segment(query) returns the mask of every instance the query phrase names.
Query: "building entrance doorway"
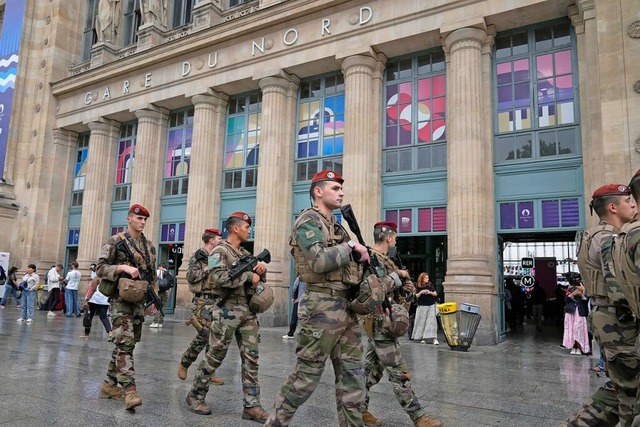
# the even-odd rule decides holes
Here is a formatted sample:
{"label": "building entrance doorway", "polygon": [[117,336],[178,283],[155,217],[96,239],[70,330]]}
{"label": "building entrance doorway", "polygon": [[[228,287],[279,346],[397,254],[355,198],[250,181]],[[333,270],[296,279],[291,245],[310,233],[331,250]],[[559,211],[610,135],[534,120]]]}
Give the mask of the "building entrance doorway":
{"label": "building entrance doorway", "polygon": [[[577,272],[575,232],[516,234],[504,234],[497,237],[502,250],[499,252],[498,269],[498,295],[500,300],[498,306],[498,327],[501,340],[512,335],[529,335],[542,336],[562,342],[564,313],[564,299],[567,283],[563,274],[570,272]],[[523,265],[523,259],[533,259],[532,269],[529,265]]]}
{"label": "building entrance doorway", "polygon": [[447,246],[447,239],[446,235],[441,235],[437,236],[398,236],[396,245],[400,258],[410,274],[415,284],[420,273],[424,272],[428,273],[432,282],[437,288],[441,288],[446,272]]}
{"label": "building entrance doorway", "polygon": [[[176,244],[171,243],[160,245],[160,249],[157,257],[158,261],[158,264],[163,263],[165,264],[168,271],[175,277],[177,277],[177,273],[181,266],[183,261],[183,244],[181,243]],[[175,287],[171,290],[166,306],[164,309],[165,314],[173,314],[175,309],[176,299],[176,290]]]}

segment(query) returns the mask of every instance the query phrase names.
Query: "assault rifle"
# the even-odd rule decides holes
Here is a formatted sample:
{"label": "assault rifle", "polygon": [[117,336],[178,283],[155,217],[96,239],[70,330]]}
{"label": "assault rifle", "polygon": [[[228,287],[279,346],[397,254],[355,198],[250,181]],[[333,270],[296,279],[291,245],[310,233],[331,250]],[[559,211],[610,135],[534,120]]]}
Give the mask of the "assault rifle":
{"label": "assault rifle", "polygon": [[[247,255],[243,256],[234,264],[232,269],[228,272],[228,281],[233,281],[237,279],[246,271],[252,271],[258,262],[270,263],[271,259],[270,252],[266,249],[262,249],[264,250],[255,256],[251,255]],[[217,303],[217,307],[222,307],[228,298],[236,291],[232,288],[225,291],[225,293]]]}
{"label": "assault rifle", "polygon": [[[402,293],[402,285],[394,287],[394,296],[397,302],[402,303],[401,299],[410,304],[414,298],[414,293],[406,292]],[[389,249],[388,256],[399,269],[407,271],[407,267],[404,265],[399,253],[396,247],[394,247]]]}
{"label": "assault rifle", "polygon": [[132,266],[138,269],[139,273],[139,278],[147,282],[147,300],[145,304],[146,309],[148,307],[153,304],[164,317],[163,304],[153,288],[153,276],[146,270],[142,270],[136,262],[129,248],[124,240],[120,240],[115,246],[117,250],[123,253],[128,259]]}
{"label": "assault rifle", "polygon": [[[360,244],[366,247],[371,261],[364,264],[365,269],[365,276],[369,276],[366,273],[378,275],[376,271],[379,266],[378,258],[372,252],[371,247],[367,246],[364,240],[354,212],[350,204],[348,204],[341,207],[340,209],[343,218],[347,223],[355,235]],[[388,309],[390,316],[391,312],[391,304],[386,297],[382,304],[383,308]],[[357,262],[358,261],[359,255],[355,252],[351,252]]]}

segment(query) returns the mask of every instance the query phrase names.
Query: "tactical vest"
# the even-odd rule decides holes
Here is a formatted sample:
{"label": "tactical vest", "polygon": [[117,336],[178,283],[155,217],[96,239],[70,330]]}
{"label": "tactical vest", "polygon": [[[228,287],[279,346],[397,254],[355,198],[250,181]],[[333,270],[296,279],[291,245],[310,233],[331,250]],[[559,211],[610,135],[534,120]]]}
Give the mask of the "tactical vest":
{"label": "tactical vest", "polygon": [[303,224],[309,221],[315,221],[320,225],[320,229],[327,247],[332,247],[349,240],[349,236],[345,229],[338,223],[332,223],[316,208],[309,208],[304,210],[295,222],[290,240],[296,273],[300,276],[300,280],[309,284],[325,283],[330,282],[337,289],[346,289],[351,286],[358,284],[362,276],[362,272],[360,266],[353,261],[342,267],[326,273],[315,273],[309,264],[297,243],[295,234],[297,229]]}
{"label": "tactical vest", "polygon": [[[211,291],[211,289],[207,278],[202,279],[202,280],[194,282],[188,281],[189,290],[195,294],[204,292]],[[208,257],[202,249],[198,249],[191,258],[189,264],[193,263],[198,266],[198,268],[203,270],[207,268],[207,263]]]}
{"label": "tactical vest", "polygon": [[[230,270],[236,265],[241,256],[250,255],[252,254],[242,247],[239,248],[240,253],[238,253],[225,239],[214,249],[212,253],[221,252],[225,254],[227,265],[227,269]],[[213,273],[209,275],[208,283],[210,289],[212,289],[214,294],[221,296],[225,294],[229,288],[224,288],[214,280],[214,275]],[[236,287],[230,297],[247,296],[253,295],[254,290],[249,287],[243,285]]]}
{"label": "tactical vest", "polygon": [[598,233],[606,231],[610,233],[614,233],[618,230],[613,226],[605,223],[599,223],[599,224],[584,231],[578,234],[576,241],[578,242],[577,251],[577,262],[583,283],[588,294],[607,298],[607,293],[604,287],[604,276],[602,270],[602,265],[597,264],[589,259],[589,252],[593,237]]}
{"label": "tactical vest", "polygon": [[631,309],[636,317],[640,317],[640,277],[636,268],[635,259],[638,244],[640,241],[640,221],[636,220],[626,224],[622,227],[620,232],[613,242],[612,255],[613,268],[617,279]]}

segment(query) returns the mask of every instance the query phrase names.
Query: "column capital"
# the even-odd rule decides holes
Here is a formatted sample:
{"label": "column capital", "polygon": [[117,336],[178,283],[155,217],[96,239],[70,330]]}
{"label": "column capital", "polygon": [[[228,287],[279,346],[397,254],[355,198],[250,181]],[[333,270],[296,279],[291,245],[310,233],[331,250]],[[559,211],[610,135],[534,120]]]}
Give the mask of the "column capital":
{"label": "column capital", "polygon": [[166,120],[169,114],[169,110],[159,107],[153,105],[149,105],[148,107],[134,111],[136,116],[140,122],[153,122],[161,124],[163,120]]}
{"label": "column capital", "polygon": [[442,44],[445,54],[449,55],[460,49],[468,49],[468,48],[480,50],[487,39],[488,34],[486,30],[474,27],[468,27],[455,30],[445,35],[444,35]]}
{"label": "column capital", "polygon": [[222,109],[226,108],[229,98],[229,96],[224,93],[209,89],[207,92],[195,95],[191,97],[192,102],[196,108],[201,106],[206,107],[218,108]]}
{"label": "column capital", "polygon": [[346,78],[349,74],[367,74],[372,75],[378,64],[378,59],[368,55],[354,55],[346,57],[342,61],[342,72]]}
{"label": "column capital", "polygon": [[119,122],[112,120],[101,118],[97,120],[90,122],[87,124],[92,134],[97,134],[105,136],[109,136],[112,132],[116,131],[120,124]]}
{"label": "column capital", "polygon": [[52,130],[53,138],[53,143],[62,145],[71,146],[75,146],[75,143],[74,143],[78,136],[78,133],[73,131],[60,128],[56,128]]}
{"label": "column capital", "polygon": [[278,75],[265,77],[259,80],[259,85],[264,95],[270,93],[278,93],[288,97],[295,97],[296,95],[300,80],[297,76],[288,74],[283,72]]}

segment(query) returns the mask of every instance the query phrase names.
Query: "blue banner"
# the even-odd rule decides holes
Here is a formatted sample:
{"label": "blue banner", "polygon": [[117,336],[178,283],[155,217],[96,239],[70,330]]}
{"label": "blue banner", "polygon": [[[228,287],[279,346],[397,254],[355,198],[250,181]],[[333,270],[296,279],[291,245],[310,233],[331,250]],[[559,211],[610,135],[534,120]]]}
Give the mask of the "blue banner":
{"label": "blue banner", "polygon": [[25,6],[25,0],[7,0],[5,6],[2,33],[0,37],[0,177],[3,177],[12,104],[14,89],[18,66],[19,52]]}

